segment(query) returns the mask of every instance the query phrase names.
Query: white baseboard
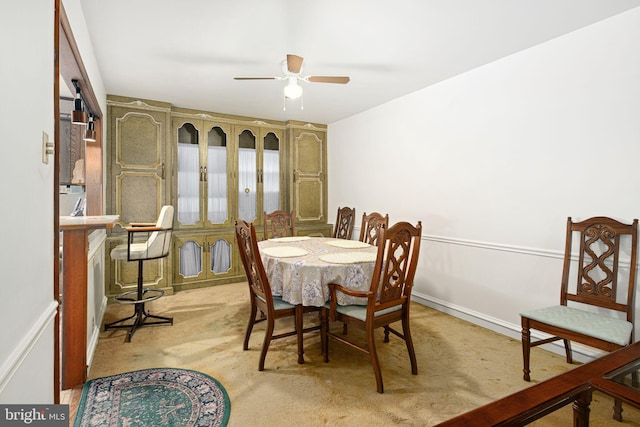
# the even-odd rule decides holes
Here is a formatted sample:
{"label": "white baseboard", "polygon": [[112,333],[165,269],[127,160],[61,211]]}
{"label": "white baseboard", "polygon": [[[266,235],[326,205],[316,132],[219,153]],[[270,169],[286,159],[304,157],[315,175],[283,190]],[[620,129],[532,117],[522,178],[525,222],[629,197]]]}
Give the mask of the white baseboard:
{"label": "white baseboard", "polygon": [[[414,290],[412,293],[412,300],[441,312],[445,313],[493,331],[517,340],[521,340],[521,325],[510,323],[451,303],[434,298]],[[577,343],[572,343],[573,356],[574,360],[584,363],[591,361],[599,357],[604,353],[596,349],[581,345]],[[565,352],[562,342],[558,341],[540,346],[540,347],[557,354],[564,356]],[[531,331],[532,338],[539,339],[550,337],[550,335],[542,334],[535,331]]]}

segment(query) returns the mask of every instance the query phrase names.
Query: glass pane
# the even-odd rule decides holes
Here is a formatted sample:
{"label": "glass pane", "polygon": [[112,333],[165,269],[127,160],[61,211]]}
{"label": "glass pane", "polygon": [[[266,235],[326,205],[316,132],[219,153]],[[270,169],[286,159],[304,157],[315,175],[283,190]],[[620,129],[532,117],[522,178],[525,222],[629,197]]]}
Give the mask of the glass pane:
{"label": "glass pane", "polygon": [[200,204],[199,190],[200,186],[200,169],[198,139],[198,131],[191,123],[186,123],[178,129],[178,193],[177,197],[178,201],[178,221],[184,225],[194,224],[199,220]]}
{"label": "glass pane", "polygon": [[279,204],[280,198],[279,188],[280,182],[279,166],[280,164],[279,139],[272,131],[265,136],[264,141],[263,170],[263,203],[265,212],[272,212],[281,208]]}
{"label": "glass pane", "polygon": [[238,214],[239,218],[248,222],[252,222],[257,218],[256,202],[257,178],[256,137],[249,130],[245,130],[240,134],[239,141],[238,166],[239,177],[238,175]]}
{"label": "glass pane", "polygon": [[231,266],[231,247],[230,243],[223,239],[218,239],[214,244],[210,246],[210,271],[216,274],[226,273],[230,270]]}
{"label": "glass pane", "polygon": [[179,254],[179,258],[180,264],[179,271],[182,276],[186,278],[193,277],[197,277],[202,271],[202,246],[198,245],[195,241],[188,241],[180,247]]}
{"label": "glass pane", "polygon": [[208,167],[207,171],[208,205],[208,210],[207,217],[210,222],[216,224],[223,223],[228,218],[227,175],[227,146],[226,135],[220,127],[213,127],[208,134]]}

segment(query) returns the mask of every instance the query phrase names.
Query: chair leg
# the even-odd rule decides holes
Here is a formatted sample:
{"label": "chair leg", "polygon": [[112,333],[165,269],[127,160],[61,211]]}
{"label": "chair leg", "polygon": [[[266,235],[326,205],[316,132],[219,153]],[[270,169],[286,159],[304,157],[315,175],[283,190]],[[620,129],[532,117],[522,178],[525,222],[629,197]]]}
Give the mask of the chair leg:
{"label": "chair leg", "polygon": [[572,356],[571,342],[568,340],[565,339],[563,340],[565,349],[566,357],[566,362],[570,364],[572,364],[573,363]]}
{"label": "chair leg", "polygon": [[[403,328],[403,332],[404,338],[409,355],[411,364],[411,370],[413,375],[417,375],[418,371],[417,365],[417,361],[414,348],[411,334],[410,329],[408,316],[402,319]],[[386,326],[385,331],[388,339],[388,326]]]}
{"label": "chair leg", "polygon": [[328,348],[329,350],[328,341],[328,330],[329,326],[328,311],[324,306],[321,310],[321,340],[323,348],[322,352],[324,356],[324,362],[327,363],[329,362],[329,355]]}
{"label": "chair leg", "polygon": [[324,322],[324,308],[321,308],[318,313],[320,325],[321,350],[321,354],[324,355],[325,351],[325,340],[327,339],[325,327]]}
{"label": "chair leg", "polygon": [[531,345],[530,340],[530,330],[527,319],[523,318],[522,321],[522,336],[521,340],[522,342],[523,364],[523,379],[526,381],[530,381],[530,349]]}
{"label": "chair leg", "polygon": [[[389,325],[385,325],[384,328],[384,338],[383,342],[388,343],[389,341]],[[404,325],[403,323],[403,327],[404,329]]]}
{"label": "chair leg", "polygon": [[304,358],[303,353],[304,355],[303,342],[303,308],[301,304],[297,304],[295,307],[295,313],[294,317],[296,334],[297,335],[298,357],[298,364],[304,364]]}
{"label": "chair leg", "polygon": [[367,328],[366,334],[367,338],[368,348],[375,377],[376,380],[377,390],[378,393],[383,393],[383,382],[379,362],[375,345],[375,341],[374,337],[373,328]]}
{"label": "chair leg", "polygon": [[273,335],[274,327],[274,320],[271,318],[267,318],[267,326],[264,339],[259,362],[259,371],[263,371],[267,352]]}
{"label": "chair leg", "polygon": [[257,309],[253,301],[251,303],[251,311],[249,320],[246,331],[245,336],[243,347],[243,350],[248,350],[249,346],[249,341],[252,330],[255,323],[255,318],[257,313]]}
{"label": "chair leg", "polygon": [[345,323],[343,323],[343,335],[347,335],[348,333],[348,325],[345,321]]}

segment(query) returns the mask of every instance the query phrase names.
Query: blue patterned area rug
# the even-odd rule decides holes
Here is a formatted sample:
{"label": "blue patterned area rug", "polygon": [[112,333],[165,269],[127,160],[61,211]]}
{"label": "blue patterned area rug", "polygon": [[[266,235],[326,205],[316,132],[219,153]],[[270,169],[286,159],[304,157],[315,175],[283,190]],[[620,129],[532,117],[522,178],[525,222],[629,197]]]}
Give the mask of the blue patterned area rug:
{"label": "blue patterned area rug", "polygon": [[230,402],[227,392],[219,382],[206,374],[189,370],[170,368],[155,368],[142,370],[89,380],[83,387],[82,395],[73,427],[116,426],[142,426],[146,427],[165,426],[227,426],[230,410]]}

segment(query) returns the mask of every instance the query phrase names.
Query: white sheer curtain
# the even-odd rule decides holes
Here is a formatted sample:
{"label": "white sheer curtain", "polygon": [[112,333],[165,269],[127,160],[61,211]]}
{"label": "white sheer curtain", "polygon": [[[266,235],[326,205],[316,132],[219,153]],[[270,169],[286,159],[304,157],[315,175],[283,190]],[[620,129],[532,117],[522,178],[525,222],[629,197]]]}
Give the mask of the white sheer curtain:
{"label": "white sheer curtain", "polygon": [[180,249],[180,274],[185,278],[198,276],[202,271],[202,247],[193,241],[187,241]]}
{"label": "white sheer curtain", "polygon": [[199,220],[200,202],[199,190],[200,186],[199,173],[199,146],[196,144],[190,144],[178,143],[178,221],[183,224],[194,224]]}
{"label": "white sheer curtain", "polygon": [[265,150],[263,158],[263,186],[264,212],[272,212],[280,208],[279,203],[279,167],[280,163],[279,158],[279,151],[273,150]]}
{"label": "white sheer curtain", "polygon": [[227,149],[223,146],[208,146],[208,175],[207,179],[208,191],[208,220],[212,223],[223,223],[228,217],[227,204]]}
{"label": "white sheer curtain", "polygon": [[210,270],[217,274],[224,273],[228,272],[231,266],[231,245],[227,241],[223,239],[218,239],[210,248]]}
{"label": "white sheer curtain", "polygon": [[256,217],[256,173],[256,149],[239,148],[238,161],[238,166],[239,172],[238,181],[238,214],[239,218],[248,222],[252,222]]}

